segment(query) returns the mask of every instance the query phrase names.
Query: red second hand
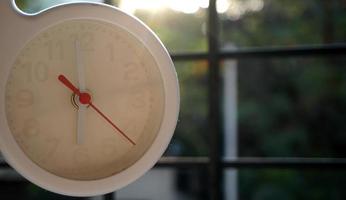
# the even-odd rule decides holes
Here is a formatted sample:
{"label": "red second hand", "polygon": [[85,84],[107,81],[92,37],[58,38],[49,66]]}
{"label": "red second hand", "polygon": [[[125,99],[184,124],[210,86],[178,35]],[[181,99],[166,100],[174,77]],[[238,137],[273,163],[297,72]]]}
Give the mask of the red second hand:
{"label": "red second hand", "polygon": [[136,145],[134,141],[133,141],[120,129],[106,116],[90,101],[89,105],[98,113],[108,122],[125,137],[128,141],[134,145]]}
{"label": "red second hand", "polygon": [[87,93],[81,93],[79,89],[74,86],[64,75],[59,75],[58,78],[63,84],[71,90],[73,91],[73,93],[79,96],[79,99],[82,104],[87,104],[90,106],[101,116],[110,124],[123,136],[132,144],[135,145],[137,144],[132,140],[119,128],[104,114],[94,105],[91,101],[90,95]]}

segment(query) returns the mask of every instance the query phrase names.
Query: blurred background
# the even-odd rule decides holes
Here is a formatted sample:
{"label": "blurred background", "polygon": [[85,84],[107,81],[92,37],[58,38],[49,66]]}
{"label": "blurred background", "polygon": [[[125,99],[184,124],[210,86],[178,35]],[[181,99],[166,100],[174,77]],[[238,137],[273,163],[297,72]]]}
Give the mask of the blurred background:
{"label": "blurred background", "polygon": [[[223,58],[219,64],[221,80],[219,84],[221,96],[219,103],[221,110],[222,156],[226,159],[249,158],[346,158],[346,58],[344,54],[302,56],[298,55],[278,56]],[[346,0],[217,0],[216,6],[219,29],[218,34],[213,36],[219,44],[220,52],[250,50],[266,48],[274,49],[306,46],[317,47],[321,45],[343,45],[346,41]],[[310,169],[242,168],[236,169],[226,168],[222,174],[223,178],[222,191],[226,200],[247,199],[251,200],[292,199],[337,200],[346,199],[346,169]],[[210,50],[208,44],[208,0],[108,0],[103,3],[113,4],[121,9],[136,16],[149,26],[159,37],[172,55],[197,54],[205,54]],[[181,109],[175,136],[164,156],[205,158],[210,155],[210,132],[208,112],[210,107],[209,76],[208,56],[195,59],[176,59],[175,64],[180,84],[181,94]],[[116,199],[137,200],[192,200],[211,199],[211,189],[208,183],[208,169],[204,167],[171,168],[154,168],[139,180],[116,192]],[[22,179],[10,169],[1,169],[0,173],[1,185],[1,199],[74,199],[48,192]],[[16,0],[17,4],[24,12],[33,13],[60,3],[73,2],[73,0]],[[89,199],[102,199],[105,197],[93,197]]]}

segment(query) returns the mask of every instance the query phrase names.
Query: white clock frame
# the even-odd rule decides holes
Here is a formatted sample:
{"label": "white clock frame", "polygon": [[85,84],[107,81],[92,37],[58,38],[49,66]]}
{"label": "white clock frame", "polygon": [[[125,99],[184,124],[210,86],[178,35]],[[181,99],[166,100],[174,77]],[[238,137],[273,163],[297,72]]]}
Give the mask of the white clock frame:
{"label": "white clock frame", "polygon": [[[1,0],[0,3],[0,111],[0,149],[8,163],[22,175],[30,181],[47,190],[61,194],[73,196],[91,196],[109,193],[121,188],[129,184],[137,179],[154,166],[166,149],[172,137],[177,121],[179,110],[179,87],[174,65],[167,51],[156,35],[144,24],[136,18],[119,10],[119,9],[104,4],[83,2],[58,5],[34,14],[26,14],[19,10],[13,0]],[[121,27],[131,33],[144,44],[154,57],[159,67],[164,82],[165,98],[165,107],[162,122],[157,137],[143,156],[135,163],[128,168],[112,176],[97,180],[85,181],[72,180],[55,175],[41,168],[28,158],[16,142],[10,131],[7,121],[5,109],[5,87],[9,73],[14,61],[20,50],[24,47],[26,43],[43,30],[50,26],[66,20],[71,20],[74,19],[91,19],[104,21]]]}

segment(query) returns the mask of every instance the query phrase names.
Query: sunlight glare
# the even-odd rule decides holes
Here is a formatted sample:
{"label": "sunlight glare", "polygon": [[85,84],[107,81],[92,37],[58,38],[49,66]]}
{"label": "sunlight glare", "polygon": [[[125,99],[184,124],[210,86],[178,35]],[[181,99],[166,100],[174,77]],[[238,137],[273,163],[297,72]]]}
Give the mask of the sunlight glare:
{"label": "sunlight glare", "polygon": [[232,20],[237,20],[247,13],[252,12],[257,12],[263,9],[264,5],[264,1],[262,0],[245,0],[247,1],[239,0],[229,0],[230,2],[228,10],[226,12],[228,17]]}
{"label": "sunlight glare", "polygon": [[229,0],[218,0],[217,3],[217,12],[220,13],[225,13],[228,9],[230,5]]}
{"label": "sunlight glare", "polygon": [[137,9],[156,10],[166,7],[166,1],[164,0],[121,0],[119,6],[121,9],[125,11],[130,13],[134,13]]}
{"label": "sunlight glare", "polygon": [[263,0],[250,0],[247,2],[247,6],[250,10],[254,11],[258,11],[262,9],[264,5],[264,4]]}
{"label": "sunlight glare", "polygon": [[199,4],[200,7],[203,8],[208,8],[209,6],[209,0],[198,0]]}
{"label": "sunlight glare", "polygon": [[[134,14],[136,10],[148,10],[153,11],[162,10],[168,8],[178,12],[182,12],[188,14],[192,14],[198,12],[201,8],[206,9],[209,5],[209,0],[120,0],[119,8],[123,10],[130,13]],[[262,10],[264,4],[263,0],[217,0],[217,13],[226,13],[231,18],[235,19],[239,19],[241,16],[250,11],[254,11],[253,12]]]}
{"label": "sunlight glare", "polygon": [[125,12],[133,13],[137,10],[157,10],[167,8],[169,8],[176,11],[185,13],[190,14],[195,13],[201,8],[206,8],[210,5],[208,0],[155,0],[121,0],[119,6],[122,10],[127,11]]}
{"label": "sunlight glare", "polygon": [[169,7],[173,10],[182,12],[187,14],[191,14],[197,12],[199,10],[200,6],[199,7],[199,2],[195,0],[185,1],[187,0],[170,0],[169,3]]}

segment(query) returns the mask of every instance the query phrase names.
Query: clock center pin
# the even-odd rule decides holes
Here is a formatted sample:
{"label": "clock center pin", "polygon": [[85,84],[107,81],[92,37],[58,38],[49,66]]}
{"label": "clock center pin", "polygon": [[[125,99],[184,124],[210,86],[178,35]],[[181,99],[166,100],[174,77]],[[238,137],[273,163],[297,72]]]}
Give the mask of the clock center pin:
{"label": "clock center pin", "polygon": [[82,104],[89,104],[91,100],[91,97],[89,93],[85,92],[83,93],[81,93],[79,97],[79,102]]}
{"label": "clock center pin", "polygon": [[77,109],[79,109],[80,106],[87,106],[88,108],[88,105],[91,101],[92,97],[90,93],[91,92],[82,92],[79,96],[73,93],[71,96],[71,102],[73,106]]}

